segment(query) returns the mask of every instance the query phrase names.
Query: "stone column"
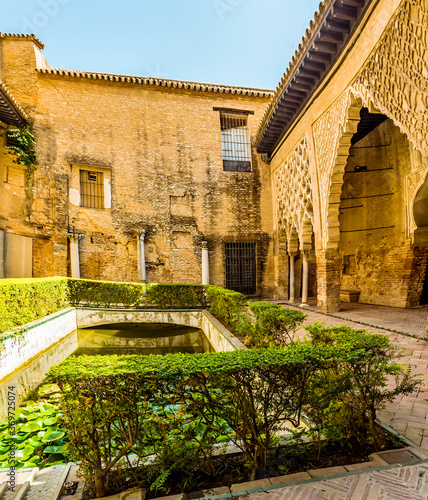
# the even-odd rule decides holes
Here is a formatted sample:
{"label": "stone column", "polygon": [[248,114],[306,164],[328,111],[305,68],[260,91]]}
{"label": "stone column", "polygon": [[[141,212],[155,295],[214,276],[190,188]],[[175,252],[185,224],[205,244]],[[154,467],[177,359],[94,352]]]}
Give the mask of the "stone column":
{"label": "stone column", "polygon": [[341,274],[341,258],[338,250],[330,250],[326,251],[316,251],[317,275],[317,305],[319,310],[324,313],[337,312],[340,310],[340,296]]}
{"label": "stone column", "polygon": [[209,259],[208,248],[208,244],[205,240],[201,242],[202,248],[202,285],[209,285],[210,278],[209,273]]}
{"label": "stone column", "polygon": [[138,277],[138,281],[142,283],[146,283],[146,276],[145,255],[145,251],[144,247],[146,231],[144,229],[136,231],[137,237],[137,257]]}
{"label": "stone column", "polygon": [[70,240],[70,248],[71,270],[71,278],[80,278],[80,270],[79,247],[79,240],[82,235],[74,233],[69,233],[68,236]]}
{"label": "stone column", "polygon": [[289,253],[289,275],[290,289],[289,302],[294,304],[295,300],[295,253]]}
{"label": "stone column", "polygon": [[0,230],[0,279],[4,278],[5,277],[4,268],[4,257],[5,253],[4,240],[4,231],[2,230]]}
{"label": "stone column", "polygon": [[301,307],[308,307],[308,289],[309,273],[308,250],[303,250],[302,254],[303,258],[303,262],[302,285],[302,298]]}

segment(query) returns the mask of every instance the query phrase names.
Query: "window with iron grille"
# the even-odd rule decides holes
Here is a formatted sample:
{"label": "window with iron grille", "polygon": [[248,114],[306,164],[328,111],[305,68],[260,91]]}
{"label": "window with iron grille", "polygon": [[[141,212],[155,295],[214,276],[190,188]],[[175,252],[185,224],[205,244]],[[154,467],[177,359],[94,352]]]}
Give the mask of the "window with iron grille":
{"label": "window with iron grille", "polygon": [[256,294],[256,248],[255,243],[225,243],[226,271],[226,288],[232,290],[248,295],[252,295]]}
{"label": "window with iron grille", "polygon": [[84,170],[80,170],[80,206],[90,208],[104,208],[104,196],[103,173],[99,172]]}
{"label": "window with iron grille", "polygon": [[247,172],[251,171],[251,148],[249,132],[247,124],[248,115],[240,113],[221,112],[220,117],[222,144],[223,171],[230,171]]}

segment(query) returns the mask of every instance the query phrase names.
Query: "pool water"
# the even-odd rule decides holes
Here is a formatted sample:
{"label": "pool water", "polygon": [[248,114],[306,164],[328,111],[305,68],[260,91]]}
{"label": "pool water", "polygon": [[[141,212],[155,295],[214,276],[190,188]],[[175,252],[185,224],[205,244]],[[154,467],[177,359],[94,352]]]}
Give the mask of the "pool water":
{"label": "pool water", "polygon": [[198,353],[214,351],[201,329],[179,325],[159,323],[139,324],[121,324],[105,325],[77,330],[78,342],[78,348],[73,355],[147,354],[188,353]]}

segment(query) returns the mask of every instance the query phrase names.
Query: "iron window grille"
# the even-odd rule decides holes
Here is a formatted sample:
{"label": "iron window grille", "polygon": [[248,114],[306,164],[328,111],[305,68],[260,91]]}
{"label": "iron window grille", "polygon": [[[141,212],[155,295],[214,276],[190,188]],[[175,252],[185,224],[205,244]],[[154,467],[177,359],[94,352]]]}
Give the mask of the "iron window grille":
{"label": "iron window grille", "polygon": [[90,208],[104,208],[104,197],[103,174],[104,173],[84,170],[80,170],[80,191],[81,201],[80,206]]}
{"label": "iron window grille", "polygon": [[251,146],[246,114],[227,112],[220,112],[220,118],[222,145],[223,171],[251,172]]}
{"label": "iron window grille", "polygon": [[232,290],[248,295],[255,295],[257,290],[256,275],[256,247],[255,243],[244,243],[225,243],[226,273],[226,288]]}

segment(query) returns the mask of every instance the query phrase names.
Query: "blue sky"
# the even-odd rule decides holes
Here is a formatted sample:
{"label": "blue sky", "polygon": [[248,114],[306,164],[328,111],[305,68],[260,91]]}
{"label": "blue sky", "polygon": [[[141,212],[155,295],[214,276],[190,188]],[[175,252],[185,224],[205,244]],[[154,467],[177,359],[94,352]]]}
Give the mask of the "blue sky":
{"label": "blue sky", "polygon": [[275,88],[278,83],[318,7],[320,0],[200,0],[0,0],[2,11],[0,31],[6,33],[35,33],[46,46],[44,55],[52,67],[122,74],[160,77],[194,81],[266,88]]}

